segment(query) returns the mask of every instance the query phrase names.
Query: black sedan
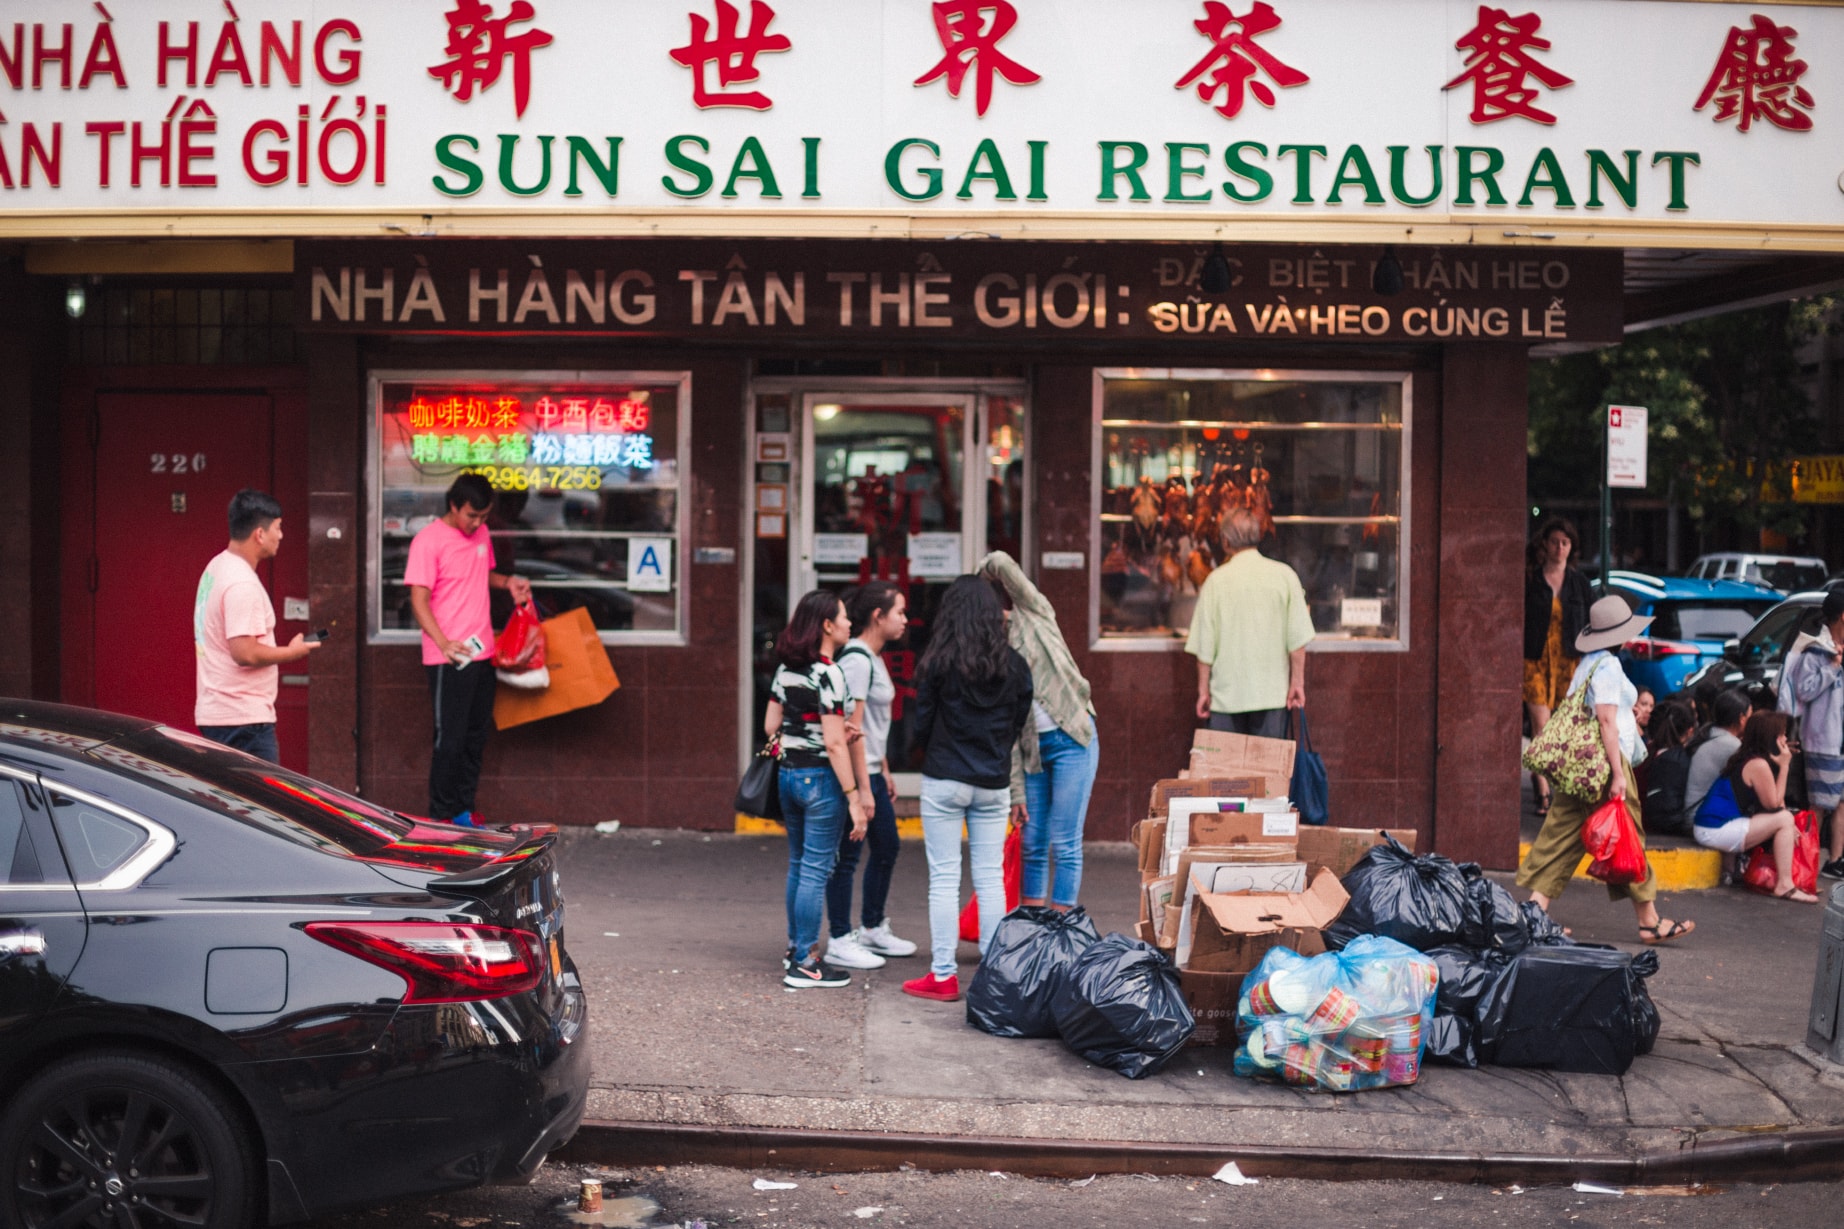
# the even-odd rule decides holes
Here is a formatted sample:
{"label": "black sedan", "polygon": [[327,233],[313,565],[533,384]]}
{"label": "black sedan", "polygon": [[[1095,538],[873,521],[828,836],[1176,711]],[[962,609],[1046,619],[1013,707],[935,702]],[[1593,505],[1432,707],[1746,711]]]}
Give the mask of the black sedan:
{"label": "black sedan", "polygon": [[1767,611],[1740,638],[1724,643],[1722,657],[1706,664],[1687,677],[1681,686],[1687,693],[1707,679],[1715,679],[1725,687],[1763,685],[1776,689],[1786,655],[1801,634],[1817,635],[1823,624],[1820,609],[1826,596],[1822,590],[1793,594]]}
{"label": "black sedan", "polygon": [[141,720],[53,705],[0,699],[0,1226],[202,1226],[214,1229],[305,1220],[342,1206],[489,1182],[521,1182],[575,1132],[585,1109],[589,1062],[584,994],[564,945],[564,910],[550,827],[472,830],[404,816],[197,737]]}

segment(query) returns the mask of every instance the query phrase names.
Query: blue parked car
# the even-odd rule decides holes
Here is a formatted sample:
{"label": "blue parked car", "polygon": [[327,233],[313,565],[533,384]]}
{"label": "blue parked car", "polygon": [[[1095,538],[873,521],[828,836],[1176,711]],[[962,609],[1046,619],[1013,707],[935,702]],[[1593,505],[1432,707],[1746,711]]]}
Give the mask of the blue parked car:
{"label": "blue parked car", "polygon": [[1779,602],[1781,596],[1772,589],[1742,581],[1663,577],[1615,569],[1609,576],[1610,588],[1628,602],[1637,614],[1654,616],[1646,636],[1626,642],[1618,654],[1624,670],[1635,685],[1662,697],[1682,689],[1688,677],[1708,664],[1722,659],[1724,642],[1743,636],[1759,617]]}

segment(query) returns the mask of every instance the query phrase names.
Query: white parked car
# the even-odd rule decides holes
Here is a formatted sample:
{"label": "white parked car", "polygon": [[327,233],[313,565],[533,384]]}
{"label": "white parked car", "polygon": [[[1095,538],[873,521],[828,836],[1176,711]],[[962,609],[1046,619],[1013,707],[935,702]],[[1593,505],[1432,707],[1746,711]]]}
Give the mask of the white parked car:
{"label": "white parked car", "polygon": [[1710,580],[1737,580],[1765,586],[1785,594],[1822,588],[1830,571],[1823,558],[1740,552],[1724,552],[1701,555],[1686,573],[1687,577]]}

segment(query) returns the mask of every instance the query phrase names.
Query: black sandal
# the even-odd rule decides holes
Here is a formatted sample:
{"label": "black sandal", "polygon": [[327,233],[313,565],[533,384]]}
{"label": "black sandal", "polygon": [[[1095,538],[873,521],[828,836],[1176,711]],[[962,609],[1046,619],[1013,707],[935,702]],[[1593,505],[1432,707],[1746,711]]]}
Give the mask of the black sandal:
{"label": "black sandal", "polygon": [[1696,927],[1694,921],[1679,921],[1668,919],[1661,919],[1661,926],[1638,927],[1642,943],[1651,946],[1664,944],[1694,931]]}

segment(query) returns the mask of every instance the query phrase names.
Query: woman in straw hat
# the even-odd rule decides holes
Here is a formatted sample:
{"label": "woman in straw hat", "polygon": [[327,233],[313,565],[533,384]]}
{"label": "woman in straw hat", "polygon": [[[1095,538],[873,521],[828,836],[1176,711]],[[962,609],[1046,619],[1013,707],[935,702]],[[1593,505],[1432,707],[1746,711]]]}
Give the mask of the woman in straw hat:
{"label": "woman in straw hat", "polygon": [[[1600,745],[1610,770],[1607,798],[1623,796],[1634,817],[1642,811],[1633,783],[1632,761],[1644,755],[1633,711],[1638,691],[1624,673],[1612,650],[1645,630],[1652,618],[1635,616],[1622,598],[1611,594],[1592,603],[1587,625],[1575,638],[1575,647],[1583,656],[1569,685],[1569,695],[1586,686],[1586,702],[1598,720]],[[1584,823],[1602,800],[1580,798],[1558,789],[1540,832],[1518,871],[1517,884],[1530,890],[1533,902],[1547,911],[1550,901],[1561,894],[1586,851],[1581,840]],[[1633,884],[1608,884],[1611,899],[1629,899],[1635,908],[1642,942],[1652,945],[1668,942],[1694,931],[1694,922],[1660,918],[1655,905],[1656,878],[1648,862],[1644,880]]]}

